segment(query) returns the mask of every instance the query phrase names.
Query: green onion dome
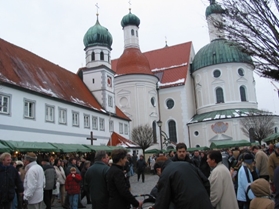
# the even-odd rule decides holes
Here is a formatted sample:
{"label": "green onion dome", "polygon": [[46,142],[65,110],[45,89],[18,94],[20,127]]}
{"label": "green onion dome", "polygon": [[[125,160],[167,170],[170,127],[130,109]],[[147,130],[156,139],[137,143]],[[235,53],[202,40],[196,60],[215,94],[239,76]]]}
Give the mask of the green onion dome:
{"label": "green onion dome", "polygon": [[195,56],[192,65],[192,72],[204,67],[225,63],[245,63],[253,65],[253,64],[252,60],[250,56],[242,52],[241,49],[234,44],[232,44],[228,41],[224,39],[218,39],[214,40],[209,44],[200,49]]}
{"label": "green onion dome", "polygon": [[220,5],[215,2],[215,0],[211,0],[210,3],[210,4],[206,9],[206,13],[205,11],[206,19],[209,15],[214,14],[221,14],[225,12],[225,11]]}
{"label": "green onion dome", "polygon": [[113,41],[112,36],[108,30],[108,29],[100,25],[100,24],[97,17],[97,20],[94,26],[90,27],[84,36],[84,38],[83,40],[85,48],[92,46],[104,46],[109,48],[110,50]]}
{"label": "green onion dome", "polygon": [[130,8],[129,14],[126,15],[122,18],[121,25],[124,29],[125,26],[131,25],[134,25],[138,27],[140,24],[140,19],[135,15],[131,13],[131,9]]}

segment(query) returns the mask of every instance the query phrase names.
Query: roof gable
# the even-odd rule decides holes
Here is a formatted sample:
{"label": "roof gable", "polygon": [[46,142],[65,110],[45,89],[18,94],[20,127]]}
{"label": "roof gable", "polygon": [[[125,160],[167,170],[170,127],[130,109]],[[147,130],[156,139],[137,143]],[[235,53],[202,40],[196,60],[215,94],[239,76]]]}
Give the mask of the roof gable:
{"label": "roof gable", "polygon": [[[0,40],[0,83],[7,84],[35,92],[47,96],[86,107],[104,113],[106,112],[101,106],[77,74],[75,74],[63,68],[40,57],[35,54],[1,39]],[[118,107],[116,110],[116,116],[128,120],[130,120]]]}
{"label": "roof gable", "polygon": [[[190,65],[189,64],[192,45],[192,42],[186,42],[178,45],[170,46],[155,50],[143,53],[148,60],[151,69],[153,74],[157,76],[160,80],[160,88],[164,88],[173,86],[184,85],[185,83]],[[112,60],[112,68],[115,72],[118,63],[118,59],[114,59],[116,60]]]}

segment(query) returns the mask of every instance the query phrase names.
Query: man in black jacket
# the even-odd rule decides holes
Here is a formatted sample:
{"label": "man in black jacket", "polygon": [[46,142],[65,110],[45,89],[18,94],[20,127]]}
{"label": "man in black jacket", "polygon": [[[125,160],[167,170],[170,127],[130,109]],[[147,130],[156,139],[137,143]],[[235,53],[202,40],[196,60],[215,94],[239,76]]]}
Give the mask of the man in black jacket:
{"label": "man in black jacket", "polygon": [[18,193],[22,195],[23,191],[23,184],[17,171],[16,168],[11,165],[11,155],[8,153],[2,153],[0,157],[0,209],[10,209],[11,207],[11,203],[13,200],[16,193],[16,188]]}
{"label": "man in black jacket", "polygon": [[210,192],[210,185],[209,181],[199,169],[193,165],[187,162],[174,162],[168,159],[169,160],[161,160],[160,162],[156,161],[155,167],[158,175],[161,175],[157,185],[158,189],[158,194],[154,208],[157,209],[169,209],[169,206],[172,205],[176,208],[191,209],[213,209],[209,198]]}
{"label": "man in black jacket", "polygon": [[174,157],[173,156],[172,161],[185,161],[191,163],[192,163],[192,162],[188,155],[187,154],[187,147],[185,143],[178,143],[176,146],[176,153]]}
{"label": "man in black jacket", "polygon": [[141,156],[140,154],[140,159],[138,160],[136,164],[137,170],[138,181],[139,181],[141,174],[142,176],[142,181],[144,184],[145,179],[145,175],[144,171],[145,173],[145,169],[147,165],[147,164],[144,159],[142,154]]}

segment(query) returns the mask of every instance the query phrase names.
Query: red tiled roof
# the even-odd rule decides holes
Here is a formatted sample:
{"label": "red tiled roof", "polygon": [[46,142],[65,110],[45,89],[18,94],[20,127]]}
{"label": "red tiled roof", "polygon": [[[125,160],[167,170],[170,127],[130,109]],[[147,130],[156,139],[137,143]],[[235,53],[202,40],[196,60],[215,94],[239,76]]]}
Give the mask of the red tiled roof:
{"label": "red tiled roof", "polygon": [[108,141],[107,146],[112,146],[123,145],[125,147],[131,147],[136,148],[134,147],[139,147],[139,145],[138,145],[134,142],[130,140],[125,138],[118,134],[114,132],[113,132],[111,136],[111,139]]}
{"label": "red tiled roof", "polygon": [[116,67],[116,73],[117,75],[130,74],[146,74],[153,75],[150,69],[149,63],[147,59],[141,51],[137,48],[126,48],[123,53],[119,59]]}
{"label": "red tiled roof", "polygon": [[[171,87],[170,86],[184,85],[185,83],[188,70],[190,70],[190,57],[192,42],[184,43],[155,50],[143,53],[149,62],[149,64],[153,74],[157,76],[160,80],[161,88]],[[112,60],[112,68],[115,72],[120,58],[118,59]]]}
{"label": "red tiled roof", "polygon": [[[0,82],[26,89],[54,98],[73,103],[95,110],[103,112],[102,107],[88,89],[81,79],[75,74],[24,49],[10,43],[0,38]],[[117,108],[116,111],[118,117],[130,120],[127,116]]]}

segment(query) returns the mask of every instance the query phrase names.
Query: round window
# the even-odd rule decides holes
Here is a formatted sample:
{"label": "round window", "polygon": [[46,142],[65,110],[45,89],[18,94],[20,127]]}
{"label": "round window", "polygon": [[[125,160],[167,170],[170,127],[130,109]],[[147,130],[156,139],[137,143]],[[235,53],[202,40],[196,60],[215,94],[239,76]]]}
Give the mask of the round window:
{"label": "round window", "polygon": [[156,100],[155,102],[155,97],[152,97],[151,100],[152,107],[153,105],[155,108],[156,103],[155,105]]}
{"label": "round window", "polygon": [[199,134],[198,130],[197,132],[196,130],[194,133],[195,136],[198,136]]}
{"label": "round window", "polygon": [[240,76],[244,76],[244,70],[241,68],[238,69],[238,73]]}
{"label": "round window", "polygon": [[168,109],[172,109],[174,105],[174,101],[172,99],[168,99],[166,103],[166,104],[168,108]]}
{"label": "round window", "polygon": [[221,73],[220,70],[215,70],[213,73],[214,77],[216,78],[220,77]]}

